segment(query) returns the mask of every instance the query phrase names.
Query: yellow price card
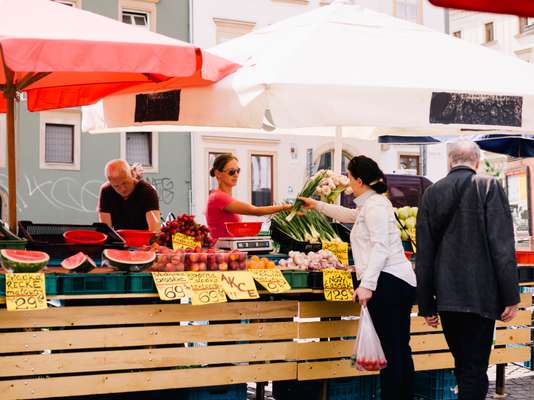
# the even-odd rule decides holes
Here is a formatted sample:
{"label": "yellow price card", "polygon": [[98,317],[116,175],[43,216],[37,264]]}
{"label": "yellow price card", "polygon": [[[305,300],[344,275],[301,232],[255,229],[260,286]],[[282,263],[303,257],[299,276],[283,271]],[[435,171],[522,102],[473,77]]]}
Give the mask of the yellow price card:
{"label": "yellow price card", "polygon": [[323,275],[324,295],[327,301],[352,301],[353,292],[354,292],[351,273],[348,271],[332,269],[323,270]]}
{"label": "yellow price card", "polygon": [[271,293],[280,293],[285,292],[291,289],[289,284],[279,269],[252,269],[248,271],[252,274],[253,278]]}
{"label": "yellow price card", "polygon": [[166,301],[179,300],[183,298],[191,298],[191,288],[187,276],[184,272],[152,272],[152,276],[158,292],[160,299]]}
{"label": "yellow price card", "polygon": [[201,305],[218,303],[222,303],[227,301],[221,280],[221,272],[187,272],[187,276],[192,292],[192,305]]}
{"label": "yellow price card", "polygon": [[174,250],[181,249],[193,248],[197,247],[201,247],[202,243],[198,241],[196,241],[193,237],[179,233],[175,233],[172,237],[172,246]]}
{"label": "yellow price card", "polygon": [[47,307],[45,284],[45,273],[12,273],[5,275],[6,279],[6,285],[5,289],[6,295],[6,303],[8,311],[22,311],[46,309]]}
{"label": "yellow price card", "polygon": [[348,265],[349,261],[348,256],[348,243],[344,242],[336,242],[322,241],[322,247],[324,250],[328,250],[332,252],[338,259],[343,265]]}
{"label": "yellow price card", "polygon": [[252,274],[247,271],[225,271],[221,273],[221,282],[224,290],[228,297],[233,300],[252,299],[258,299],[259,297]]}

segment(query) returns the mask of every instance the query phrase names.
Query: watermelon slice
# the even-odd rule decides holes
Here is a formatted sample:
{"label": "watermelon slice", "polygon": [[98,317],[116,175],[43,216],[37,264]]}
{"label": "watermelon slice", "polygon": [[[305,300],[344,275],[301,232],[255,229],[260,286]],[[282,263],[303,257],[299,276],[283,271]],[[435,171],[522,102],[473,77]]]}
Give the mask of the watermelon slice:
{"label": "watermelon slice", "polygon": [[132,271],[140,271],[151,266],[156,258],[156,253],[153,251],[134,251],[111,249],[105,249],[103,252],[103,259],[107,261],[110,266],[123,270]]}
{"label": "watermelon slice", "polygon": [[19,250],[11,249],[2,249],[0,252],[0,258],[5,269],[17,273],[28,273],[37,272],[47,265],[50,257],[46,253],[38,251]]}
{"label": "watermelon slice", "polygon": [[71,271],[83,273],[88,272],[96,267],[96,265],[92,258],[88,256],[82,252],[78,252],[78,253],[66,259],[61,262],[61,266],[66,269]]}

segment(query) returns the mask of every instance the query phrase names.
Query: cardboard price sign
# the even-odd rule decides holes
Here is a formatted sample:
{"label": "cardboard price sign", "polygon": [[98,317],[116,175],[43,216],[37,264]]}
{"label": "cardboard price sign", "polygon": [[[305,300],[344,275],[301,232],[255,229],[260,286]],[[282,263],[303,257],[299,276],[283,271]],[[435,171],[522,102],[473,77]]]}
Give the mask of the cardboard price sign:
{"label": "cardboard price sign", "polygon": [[179,300],[183,298],[191,298],[191,288],[186,274],[182,272],[152,272],[152,276],[157,289],[160,299],[166,301]]}
{"label": "cardboard price sign", "polygon": [[247,271],[226,271],[221,273],[221,280],[222,286],[229,298],[233,300],[254,299],[260,298],[256,288],[252,274]]}
{"label": "cardboard price sign", "polygon": [[5,289],[6,293],[6,303],[8,311],[23,311],[43,309],[47,308],[45,285],[45,273],[12,273],[5,275],[6,279],[6,285]]}
{"label": "cardboard price sign", "polygon": [[271,293],[280,293],[285,292],[291,289],[289,284],[279,269],[252,269],[248,271],[252,274],[254,279],[258,282]]}
{"label": "cardboard price sign", "polygon": [[225,293],[222,286],[220,272],[188,272],[187,276],[192,292],[192,305],[201,305],[218,303],[222,303],[227,301]]}
{"label": "cardboard price sign", "polygon": [[185,235],[181,233],[174,233],[172,239],[172,244],[173,250],[190,248],[201,247],[202,243],[198,241],[196,241],[193,237]]}
{"label": "cardboard price sign", "polygon": [[340,263],[344,265],[348,265],[349,261],[348,256],[348,243],[344,242],[340,242],[322,241],[322,247],[324,250],[328,250],[332,252],[338,259]]}
{"label": "cardboard price sign", "polygon": [[324,295],[326,300],[331,301],[352,301],[352,297],[354,292],[351,273],[348,271],[332,269],[323,270],[323,275]]}

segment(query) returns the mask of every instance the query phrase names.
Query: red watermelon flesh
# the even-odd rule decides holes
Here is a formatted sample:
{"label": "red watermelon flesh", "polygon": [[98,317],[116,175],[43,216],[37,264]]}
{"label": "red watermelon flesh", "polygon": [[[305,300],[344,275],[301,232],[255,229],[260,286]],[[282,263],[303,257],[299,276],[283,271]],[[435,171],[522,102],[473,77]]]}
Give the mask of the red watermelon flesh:
{"label": "red watermelon flesh", "polygon": [[85,273],[83,272],[88,272],[96,267],[96,265],[92,258],[88,256],[82,252],[78,252],[78,253],[62,261],[61,266],[66,269],[71,271]]}
{"label": "red watermelon flesh", "polygon": [[32,272],[37,272],[48,264],[49,259],[49,255],[46,253],[38,251],[34,251],[10,249],[2,249],[0,252],[0,256],[3,265],[6,269],[17,273]]}
{"label": "red watermelon flesh", "polygon": [[156,258],[156,253],[152,251],[134,251],[111,249],[105,249],[103,252],[103,258],[112,266],[121,269],[140,271],[152,265]]}

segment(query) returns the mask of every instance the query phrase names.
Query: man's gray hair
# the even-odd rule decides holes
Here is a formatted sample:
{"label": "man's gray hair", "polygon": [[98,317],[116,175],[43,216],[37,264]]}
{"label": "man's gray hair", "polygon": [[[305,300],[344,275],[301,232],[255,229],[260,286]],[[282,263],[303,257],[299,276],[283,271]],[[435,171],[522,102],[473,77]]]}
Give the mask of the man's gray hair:
{"label": "man's gray hair", "polygon": [[463,165],[468,166],[475,168],[481,157],[480,149],[477,144],[471,141],[463,140],[449,144],[448,156],[451,167]]}

